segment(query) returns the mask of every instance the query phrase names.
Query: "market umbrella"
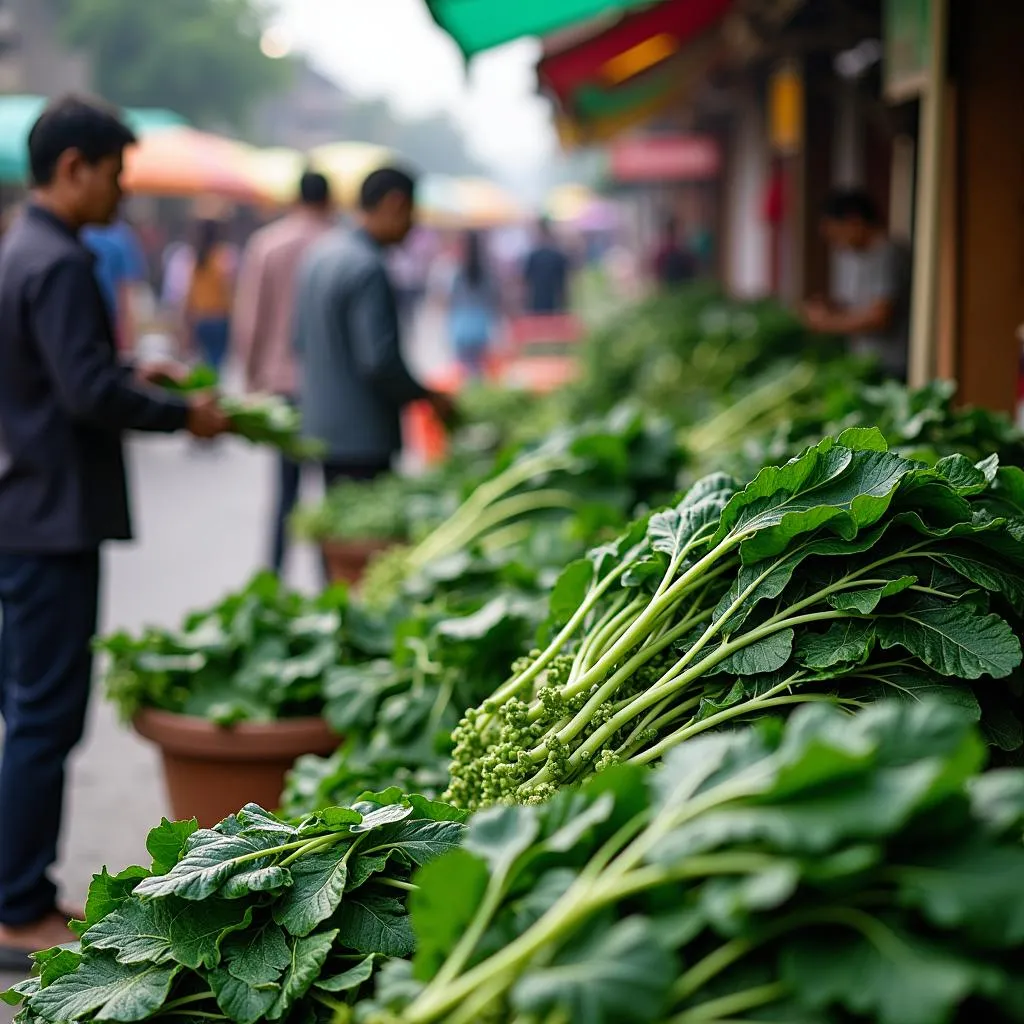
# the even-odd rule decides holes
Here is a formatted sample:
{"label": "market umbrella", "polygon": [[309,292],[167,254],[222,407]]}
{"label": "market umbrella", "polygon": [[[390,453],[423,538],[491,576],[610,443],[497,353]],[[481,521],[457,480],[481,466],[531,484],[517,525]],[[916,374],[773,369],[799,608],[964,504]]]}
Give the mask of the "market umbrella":
{"label": "market umbrella", "polygon": [[[0,97],[0,184],[24,184],[28,176],[28,164],[27,143],[30,130],[48,102],[45,97],[33,95],[14,95]],[[160,109],[134,109],[125,112],[125,118],[140,138],[162,130],[188,125],[186,120],[172,111]]]}
{"label": "market umbrella", "polygon": [[125,186],[130,192],[160,196],[188,196],[209,195],[242,202],[262,202],[268,196],[251,174],[252,148],[226,138],[185,127],[167,129],[143,137],[138,145],[129,149],[126,155]]}
{"label": "market umbrella", "polygon": [[467,58],[480,52],[524,36],[542,36],[585,20],[650,4],[651,0],[426,0],[428,8],[438,25],[451,36]]}
{"label": "market umbrella", "polygon": [[301,177],[309,162],[299,151],[286,148],[272,148],[268,149],[253,149],[247,156],[246,161],[247,171],[253,182],[274,202],[282,205],[290,203],[295,199]]}
{"label": "market umbrella", "polygon": [[310,163],[327,176],[331,183],[337,201],[346,206],[353,206],[358,199],[359,190],[367,175],[397,159],[395,152],[385,147],[363,142],[349,141],[324,145],[309,151]]}
{"label": "market umbrella", "polygon": [[460,205],[460,193],[457,179],[445,175],[427,174],[418,182],[416,202],[418,219],[426,226],[438,228],[452,228],[461,226],[463,221],[463,211]]}
{"label": "market umbrella", "polygon": [[461,219],[465,226],[482,229],[505,226],[521,223],[526,217],[526,212],[510,194],[495,182],[482,178],[457,178],[454,182],[456,199]]}

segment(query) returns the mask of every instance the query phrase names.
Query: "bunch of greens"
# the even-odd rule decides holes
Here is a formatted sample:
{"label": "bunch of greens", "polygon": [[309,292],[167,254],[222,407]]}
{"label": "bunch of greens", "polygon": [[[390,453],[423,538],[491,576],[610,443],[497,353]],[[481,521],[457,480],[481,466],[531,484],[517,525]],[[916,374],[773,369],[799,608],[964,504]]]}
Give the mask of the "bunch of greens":
{"label": "bunch of greens", "polygon": [[379,557],[366,576],[362,589],[363,599],[375,607],[387,607],[401,598],[406,588],[440,572],[446,574],[451,563],[482,552],[486,557],[502,551],[515,552],[545,520],[566,521],[584,542],[623,525],[639,506],[649,506],[674,491],[682,457],[670,425],[622,406],[606,418],[576,427],[562,427],[536,446],[525,446],[499,459],[490,475],[467,495],[447,519],[410,548],[397,547]]}
{"label": "bunch of greens", "polygon": [[[231,422],[233,432],[255,444],[273,446],[296,460],[319,458],[323,453],[322,445],[302,436],[301,417],[295,406],[282,396],[266,395],[222,395],[219,400],[220,406]],[[166,379],[160,382],[164,388],[183,394],[215,390],[220,386],[219,376],[213,368],[201,363],[191,369],[183,380]]]}
{"label": "bunch of greens", "polygon": [[273,573],[260,573],[241,591],[230,595],[213,608],[191,613],[178,630],[147,628],[138,637],[121,632],[97,641],[97,649],[109,655],[106,683],[107,694],[127,721],[145,707],[206,718],[224,725],[245,721],[266,722],[288,717],[322,714],[327,700],[326,685],[334,668],[353,659],[353,647],[342,632],[348,598],[342,588],[330,589],[315,599],[287,590]]}
{"label": "bunch of greens", "polygon": [[252,804],[211,830],[199,829],[195,822],[163,823],[149,834],[148,848],[154,859],[150,870],[134,866],[113,876],[103,870],[90,887],[85,921],[74,923],[81,940],[77,946],[36,954],[34,976],[5,994],[6,1001],[23,1005],[17,1019],[22,1024],[99,1021],[198,1020],[254,1024],[258,1021],[300,1020],[326,1023],[364,988],[382,958],[408,956],[414,947],[405,903],[413,870],[456,847],[464,833],[457,811],[392,792],[352,809],[336,808],[292,826]]}
{"label": "bunch of greens", "polygon": [[387,474],[373,481],[341,483],[331,488],[324,501],[318,504],[300,507],[292,517],[292,531],[301,539],[315,541],[376,539],[408,542],[437,525],[454,510],[445,482],[436,476],[416,477]]}
{"label": "bunch of greens", "polygon": [[758,464],[788,458],[825,434],[835,434],[852,427],[877,427],[893,449],[903,455],[932,463],[952,454],[961,454],[975,461],[996,453],[1003,465],[1024,466],[1024,434],[1004,415],[977,408],[958,408],[955,403],[956,385],[950,381],[935,381],[919,389],[910,389],[891,381],[879,385],[843,387],[829,390],[829,400],[806,404],[785,422],[759,437],[751,437],[733,453],[718,452],[721,463],[731,468],[755,460]]}
{"label": "bunch of greens", "polygon": [[936,699],[913,705],[885,702],[852,717],[830,707],[803,708],[789,722],[704,737],[673,752],[656,773],[623,765],[538,807],[497,807],[473,816],[462,848],[436,860],[417,874],[410,904],[417,949],[412,962],[390,962],[378,976],[374,998],[338,1018],[368,1024],[732,1024],[773,1020],[801,1024],[939,1024],[1024,1022],[1020,959],[1024,943],[1023,847],[1024,773],[1008,769],[980,775],[985,746],[960,711]]}
{"label": "bunch of greens", "polygon": [[981,678],[1006,679],[1021,663],[1021,646],[1015,629],[1024,599],[1024,472],[990,458],[976,465],[960,455],[941,460],[933,469],[890,452],[877,430],[850,430],[836,442],[827,438],[782,467],[765,467],[745,488],[719,474],[697,483],[678,506],[639,522],[616,543],[601,546],[566,569],[550,598],[550,640],[541,652],[515,663],[511,678],[459,724],[448,799],[469,809],[501,800],[546,800],[560,784],[574,782],[621,760],[649,764],[694,735],[736,719],[804,702],[835,701],[855,707],[886,693],[914,696],[937,687],[982,716],[994,742],[1013,751],[1024,743],[1011,686],[974,685]]}
{"label": "bunch of greens", "polygon": [[331,670],[326,685],[328,722],[345,740],[337,752],[327,759],[309,755],[300,758],[289,776],[281,805],[287,814],[296,817],[357,798],[360,793],[394,787],[435,797],[446,789],[452,748],[451,735],[463,710],[485,698],[503,679],[509,662],[527,650],[545,613],[545,602],[540,592],[499,585],[488,602],[446,605],[447,615],[437,606],[427,606],[395,630],[395,649],[389,658]]}
{"label": "bunch of greens", "polygon": [[[588,337],[580,347],[581,373],[569,396],[569,415],[584,417],[612,409],[626,395],[650,412],[663,414],[682,424],[703,423],[715,406],[732,405],[745,389],[744,382],[760,377],[782,364],[791,365],[796,361],[824,365],[840,356],[840,348],[815,341],[795,316],[776,302],[736,302],[714,288],[699,285],[655,297],[628,309]],[[868,370],[853,364],[845,368],[850,380],[863,376]]]}

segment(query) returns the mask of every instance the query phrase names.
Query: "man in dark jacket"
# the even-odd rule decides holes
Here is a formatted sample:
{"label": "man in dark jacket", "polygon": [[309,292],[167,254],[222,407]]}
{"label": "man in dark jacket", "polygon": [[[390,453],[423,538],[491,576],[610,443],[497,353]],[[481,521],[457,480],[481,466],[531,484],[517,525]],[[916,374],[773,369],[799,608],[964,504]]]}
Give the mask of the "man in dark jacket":
{"label": "man in dark jacket", "polygon": [[167,432],[187,429],[197,437],[212,437],[227,429],[227,420],[210,396],[184,403],[146,384],[175,370],[165,365],[134,371],[117,363],[113,325],[94,274],[93,257],[78,238],[84,225],[112,223],[119,205],[123,151],[135,138],[113,112],[72,98],[48,107],[28,139],[34,196],[0,246],[0,710],[6,727],[0,772],[0,968],[24,967],[27,952],[70,940],[48,871],[56,860],[67,756],[82,736],[91,678],[91,641],[97,626],[100,544],[131,537],[122,438],[125,429]]}
{"label": "man in dark jacket", "polygon": [[402,355],[398,306],[385,263],[385,250],[406,239],[413,225],[415,185],[410,175],[396,168],[385,168],[372,173],[361,188],[360,226],[355,230],[334,228],[310,250],[300,273],[296,300],[295,343],[302,370],[301,404],[304,426],[309,436],[323,443],[327,453],[324,465],[326,483],[371,479],[386,471],[401,447],[401,411],[415,400],[429,400],[444,419],[452,412],[449,399],[428,390],[412,377]]}

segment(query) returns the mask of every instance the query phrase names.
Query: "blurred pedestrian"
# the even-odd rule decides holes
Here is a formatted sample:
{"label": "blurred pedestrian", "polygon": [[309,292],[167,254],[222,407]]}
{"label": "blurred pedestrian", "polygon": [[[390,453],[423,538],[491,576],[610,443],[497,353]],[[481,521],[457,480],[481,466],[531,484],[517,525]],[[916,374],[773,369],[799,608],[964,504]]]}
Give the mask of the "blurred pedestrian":
{"label": "blurred pedestrian", "polygon": [[[292,213],[254,233],[242,258],[232,324],[232,351],[242,369],[246,391],[280,395],[294,403],[298,401],[299,375],[292,339],[297,273],[304,255],[333,225],[329,180],[319,173],[306,172],[301,179],[297,206]],[[279,574],[283,571],[287,546],[287,522],[300,496],[302,465],[282,454],[279,465],[276,504],[269,564]]]}
{"label": "blurred pedestrian", "polygon": [[496,333],[501,307],[498,282],[487,265],[484,254],[483,237],[477,232],[466,233],[462,261],[452,284],[449,303],[449,331],[455,357],[462,370],[471,378],[480,378],[484,373],[487,355]]}
{"label": "blurred pedestrian", "polygon": [[450,399],[427,389],[412,376],[402,355],[400,322],[394,293],[385,264],[385,250],[405,240],[413,226],[415,180],[406,172],[396,168],[383,168],[372,173],[361,186],[359,224],[355,230],[336,228],[315,244],[306,259],[299,276],[294,340],[301,366],[301,408],[306,434],[325,445],[324,477],[327,487],[344,480],[370,480],[388,471],[402,444],[401,412],[409,403],[423,399],[431,402],[441,419],[448,419],[452,411]]}
{"label": "blurred pedestrian", "polygon": [[221,222],[210,219],[198,222],[189,283],[184,302],[184,318],[190,350],[220,373],[227,358],[230,336],[230,319],[234,302],[235,262],[233,250],[224,239],[224,227]]}
{"label": "blurred pedestrian", "polygon": [[675,288],[689,283],[697,277],[698,267],[697,258],[687,245],[678,220],[674,217],[667,217],[663,223],[658,244],[652,259],[652,275],[659,288]]}
{"label": "blurred pedestrian", "polygon": [[525,289],[525,311],[532,315],[549,315],[565,313],[568,308],[568,282],[570,270],[570,260],[557,242],[550,221],[545,218],[538,223],[536,243],[526,258],[523,270],[523,278]]}
{"label": "blurred pedestrian", "polygon": [[27,970],[30,952],[73,941],[49,873],[56,860],[64,793],[66,758],[82,736],[92,678],[92,640],[97,627],[102,542],[130,539],[131,530],[121,433],[130,429],[169,433],[183,429],[206,438],[226,430],[229,422],[209,395],[186,402],[148,386],[145,382],[180,373],[180,366],[156,365],[133,372],[117,363],[113,325],[93,270],[93,256],[79,238],[85,225],[113,223],[120,201],[123,152],[135,137],[112,111],[69,98],[48,106],[32,129],[28,143],[33,192],[28,206],[0,244],[0,707],[5,727],[0,774],[0,970]]}
{"label": "blurred pedestrian", "polygon": [[112,225],[90,226],[84,229],[81,236],[84,243],[96,256],[95,272],[114,326],[119,351],[131,353],[137,340],[135,312],[139,304],[139,290],[148,285],[148,266],[141,243],[133,226],[122,216]]}
{"label": "blurred pedestrian", "polygon": [[810,329],[826,334],[846,335],[852,355],[876,359],[884,372],[895,379],[905,380],[907,372],[911,289],[911,256],[909,250],[889,237],[871,197],[861,190],[837,190],[827,197],[822,209],[821,231],[828,244],[840,259],[837,294],[833,298],[810,301],[804,308],[804,321]]}

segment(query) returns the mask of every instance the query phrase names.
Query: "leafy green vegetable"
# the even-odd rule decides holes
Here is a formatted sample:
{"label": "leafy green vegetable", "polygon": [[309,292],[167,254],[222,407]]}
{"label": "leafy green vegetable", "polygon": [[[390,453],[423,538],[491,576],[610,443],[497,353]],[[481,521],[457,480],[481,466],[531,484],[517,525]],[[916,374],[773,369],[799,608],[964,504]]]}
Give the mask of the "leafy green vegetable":
{"label": "leafy green vegetable", "polygon": [[412,871],[456,847],[464,832],[456,811],[418,799],[383,793],[353,809],[337,808],[291,825],[252,804],[209,831],[190,823],[163,823],[150,834],[148,845],[155,858],[151,870],[132,868],[117,877],[127,882],[116,902],[109,899],[111,880],[107,872],[95,877],[78,947],[37,954],[34,977],[4,994],[6,1001],[21,1005],[20,1024],[72,1021],[143,1021],[154,1017],[232,1021],[239,1024],[295,1019],[329,1022],[338,1009],[364,992],[381,957],[411,955],[412,936],[405,904]]}
{"label": "leafy green vegetable", "polygon": [[855,707],[886,693],[912,697],[943,682],[979,715],[992,685],[972,691],[970,682],[984,678],[1007,679],[1021,663],[1017,599],[1024,584],[1024,548],[1012,537],[1013,521],[984,510],[990,489],[996,494],[999,474],[929,467],[889,452],[877,431],[849,431],[836,442],[827,438],[785,465],[764,468],[743,488],[719,473],[697,483],[678,506],[639,522],[616,543],[592,551],[589,573],[570,565],[552,600],[551,642],[536,656],[516,664],[512,677],[466,717],[456,732],[449,800],[471,809],[498,800],[546,800],[557,788],[624,760],[649,764],[692,736],[737,719],[802,703],[829,700]]}
{"label": "leafy green vegetable", "polygon": [[321,714],[327,700],[326,685],[334,667],[357,656],[357,645],[349,643],[344,627],[348,604],[344,589],[333,589],[314,599],[287,590],[273,574],[260,573],[246,586],[211,609],[189,614],[180,630],[146,629],[137,638],[121,632],[97,641],[97,648],[110,656],[106,679],[107,694],[127,721],[144,706],[201,717],[226,725],[244,721],[268,722],[284,717]]}
{"label": "leafy green vegetable", "polygon": [[[655,773],[623,765],[540,806],[496,807],[474,815],[462,847],[420,870],[410,902],[417,949],[411,965],[393,964],[378,976],[373,997],[339,1018],[383,1024],[457,1024],[470,1021],[677,1024],[735,1021],[780,1021],[822,1024],[945,1024],[953,1020],[1022,1021],[1018,960],[1024,943],[1024,856],[1019,825],[1024,809],[1024,773],[979,774],[984,746],[967,716],[942,701],[930,699],[914,704],[883,702],[852,717],[828,706],[803,707],[784,728],[750,729],[701,737],[671,752]],[[993,815],[986,790],[1000,793],[1001,814]]]}

